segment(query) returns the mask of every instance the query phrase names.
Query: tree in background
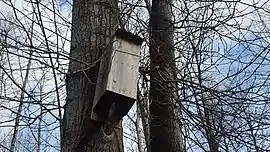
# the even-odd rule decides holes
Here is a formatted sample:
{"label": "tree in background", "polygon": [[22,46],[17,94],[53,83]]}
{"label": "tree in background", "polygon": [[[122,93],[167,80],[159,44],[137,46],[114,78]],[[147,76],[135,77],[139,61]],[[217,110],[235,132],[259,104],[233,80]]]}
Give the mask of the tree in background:
{"label": "tree in background", "polygon": [[64,16],[58,12],[57,6],[46,1],[34,3],[33,1],[24,1],[23,3],[11,1],[1,1],[1,28],[0,32],[1,42],[1,62],[0,66],[1,76],[1,95],[0,99],[1,119],[1,142],[0,142],[1,151],[60,151],[60,139],[59,124],[61,124],[62,110],[63,102],[65,98],[64,87],[64,83],[62,74],[65,73],[65,61],[62,60],[67,58],[67,54],[64,49],[68,40],[68,15],[64,21]]}
{"label": "tree in background", "polygon": [[181,111],[179,105],[175,99],[177,93],[176,91],[176,85],[175,81],[177,77],[176,73],[175,54],[173,46],[174,45],[173,34],[173,18],[172,1],[168,0],[152,0],[152,6],[150,15],[149,32],[150,38],[149,42],[150,44],[149,48],[150,56],[150,82],[149,99],[151,103],[150,106],[151,121],[150,122],[150,142],[151,146],[150,148],[152,152],[164,151],[177,152],[183,152],[184,150],[183,140],[180,123],[180,113]]}

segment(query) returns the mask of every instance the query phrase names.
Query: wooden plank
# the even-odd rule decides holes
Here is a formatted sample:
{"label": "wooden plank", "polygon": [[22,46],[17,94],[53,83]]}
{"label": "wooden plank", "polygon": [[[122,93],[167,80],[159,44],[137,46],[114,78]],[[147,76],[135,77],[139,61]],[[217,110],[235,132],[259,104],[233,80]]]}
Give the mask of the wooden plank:
{"label": "wooden plank", "polygon": [[114,47],[114,51],[112,55],[112,60],[111,69],[108,78],[107,89],[109,90],[131,98],[136,99],[137,93],[137,86],[139,63],[140,58],[139,56],[140,50],[140,46],[136,45],[124,40],[119,40],[115,43]]}

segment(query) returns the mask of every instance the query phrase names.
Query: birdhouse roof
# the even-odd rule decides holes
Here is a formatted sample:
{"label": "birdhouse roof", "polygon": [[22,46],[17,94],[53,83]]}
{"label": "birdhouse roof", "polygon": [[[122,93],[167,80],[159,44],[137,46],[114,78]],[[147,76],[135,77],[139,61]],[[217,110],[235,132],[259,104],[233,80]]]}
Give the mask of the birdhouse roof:
{"label": "birdhouse roof", "polygon": [[139,36],[135,35],[130,32],[127,31],[123,29],[118,29],[115,34],[117,38],[118,37],[134,43],[138,45],[141,45],[143,41],[143,40],[144,39]]}

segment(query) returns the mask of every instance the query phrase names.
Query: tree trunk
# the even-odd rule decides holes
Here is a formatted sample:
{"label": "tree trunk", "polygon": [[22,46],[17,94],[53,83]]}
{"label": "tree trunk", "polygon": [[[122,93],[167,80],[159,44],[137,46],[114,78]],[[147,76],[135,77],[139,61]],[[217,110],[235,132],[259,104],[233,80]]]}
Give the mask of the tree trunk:
{"label": "tree trunk", "polygon": [[167,152],[180,152],[184,151],[183,141],[182,136],[180,124],[180,109],[179,104],[173,99],[176,93],[172,91],[177,87],[171,80],[176,80],[176,66],[174,61],[173,38],[172,10],[172,0],[152,0],[152,7],[150,19],[150,51],[151,69],[150,76],[151,80],[150,85],[150,111],[152,119],[150,127],[151,141],[151,151],[154,152],[166,151]]}
{"label": "tree trunk", "polygon": [[121,152],[123,151],[122,134],[122,129],[120,125],[114,129],[114,133],[110,135],[106,135],[104,132],[102,123],[96,122],[90,119],[98,74],[100,62],[102,55],[106,50],[111,49],[112,38],[117,28],[118,10],[116,0],[75,0],[73,3],[73,10],[70,57],[69,69],[66,80],[67,98],[63,122],[62,143],[61,142],[63,152]]}
{"label": "tree trunk", "polygon": [[[139,116],[141,117],[143,129],[144,131],[144,136],[146,147],[146,152],[151,152],[150,145],[150,129],[149,112],[149,105],[147,100],[145,96],[141,96],[140,94],[141,94],[139,89],[138,88],[137,103],[138,109],[137,111]],[[145,92],[141,93],[144,95],[147,93]],[[144,89],[140,90],[143,91],[144,91]],[[145,81],[144,79],[143,81]]]}
{"label": "tree trunk", "polygon": [[30,67],[31,69],[32,56],[33,52],[34,51],[30,50],[29,61],[28,59],[27,67],[24,79],[23,78],[23,83],[21,92],[20,96],[18,109],[16,115],[14,127],[13,133],[11,141],[10,150],[12,152],[17,151],[14,149],[16,149],[15,145],[17,141],[17,137],[19,132],[19,126],[21,115],[23,109],[22,109],[23,107],[25,94],[24,91],[26,90],[26,86],[28,82]]}

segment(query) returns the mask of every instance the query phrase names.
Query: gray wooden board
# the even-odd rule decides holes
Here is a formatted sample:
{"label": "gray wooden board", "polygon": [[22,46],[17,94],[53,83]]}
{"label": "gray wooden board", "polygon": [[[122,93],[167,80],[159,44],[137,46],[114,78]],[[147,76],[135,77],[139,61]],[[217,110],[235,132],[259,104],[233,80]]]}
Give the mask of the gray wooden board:
{"label": "gray wooden board", "polygon": [[[93,107],[93,111],[91,115],[92,119],[100,121],[105,121],[111,104],[114,102],[117,102],[117,104],[123,104],[117,107],[125,107],[130,108],[130,104],[125,102],[132,102],[132,104],[136,100],[137,92],[137,85],[140,55],[140,45],[131,42],[124,39],[119,38],[115,38],[111,52],[108,50],[104,55],[101,62],[99,74],[95,95]],[[122,109],[127,113],[129,109]],[[108,95],[111,97],[103,97]],[[124,100],[122,101],[115,101],[117,100]]]}

